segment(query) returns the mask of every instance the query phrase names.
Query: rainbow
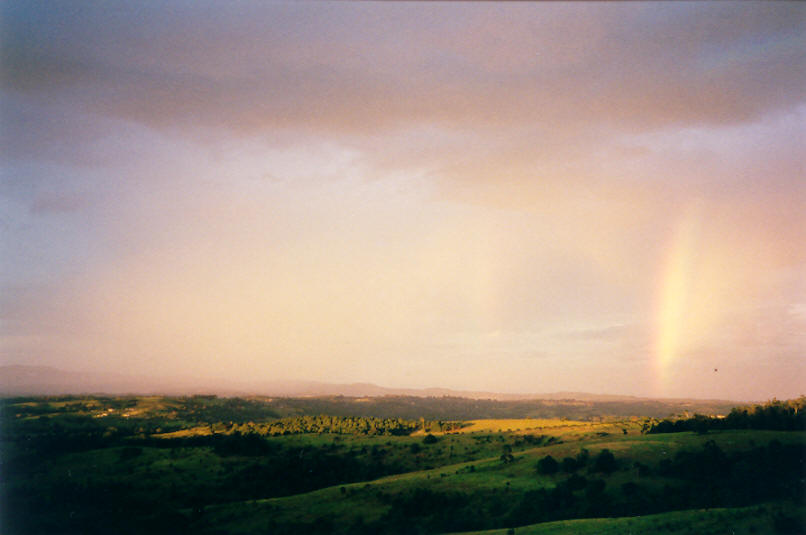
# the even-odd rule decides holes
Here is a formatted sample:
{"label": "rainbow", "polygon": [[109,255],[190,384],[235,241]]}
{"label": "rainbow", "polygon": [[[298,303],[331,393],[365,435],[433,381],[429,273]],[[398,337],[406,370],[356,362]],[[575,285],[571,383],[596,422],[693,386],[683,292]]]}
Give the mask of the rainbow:
{"label": "rainbow", "polygon": [[692,286],[695,257],[703,210],[702,201],[698,200],[689,205],[683,212],[675,228],[661,271],[660,289],[656,317],[656,333],[654,351],[657,367],[657,393],[662,394],[669,394],[671,379],[670,366],[680,355]]}

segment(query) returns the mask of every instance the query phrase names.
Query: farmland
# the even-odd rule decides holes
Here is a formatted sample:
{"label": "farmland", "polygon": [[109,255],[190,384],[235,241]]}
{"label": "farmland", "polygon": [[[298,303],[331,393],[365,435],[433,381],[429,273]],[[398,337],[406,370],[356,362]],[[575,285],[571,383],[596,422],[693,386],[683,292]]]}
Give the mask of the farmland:
{"label": "farmland", "polygon": [[[4,533],[179,533],[456,533],[460,532],[519,533],[717,533],[717,526],[734,525],[736,533],[797,532],[803,528],[803,467],[806,438],[795,410],[803,400],[772,406],[775,418],[762,411],[750,411],[761,428],[727,429],[721,421],[741,419],[741,410],[721,419],[704,418],[659,420],[638,415],[573,419],[553,417],[464,419],[452,398],[441,417],[436,400],[427,401],[432,412],[422,417],[338,413],[345,400],[335,400],[330,415],[313,412],[327,406],[326,400],[288,401],[272,405],[265,400],[206,397],[175,398],[153,397],[116,397],[11,398],[3,401],[3,519]],[[375,404],[361,403],[372,412],[389,399]],[[697,424],[697,431],[675,429]]]}

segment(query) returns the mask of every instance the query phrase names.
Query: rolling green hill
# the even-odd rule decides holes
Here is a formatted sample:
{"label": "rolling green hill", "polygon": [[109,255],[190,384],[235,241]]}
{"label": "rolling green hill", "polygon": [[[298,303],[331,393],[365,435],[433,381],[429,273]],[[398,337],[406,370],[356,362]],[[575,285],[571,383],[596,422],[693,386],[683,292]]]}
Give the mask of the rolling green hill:
{"label": "rolling green hill", "polygon": [[461,535],[565,535],[571,533],[577,535],[653,535],[661,533],[672,535],[678,534],[717,535],[728,533],[732,535],[742,535],[776,533],[801,533],[802,526],[806,524],[806,505],[791,503],[777,503],[737,508],[700,509],[679,511],[635,517],[605,518],[571,520],[550,522],[521,527],[471,532],[466,532]]}
{"label": "rolling green hill", "polygon": [[4,533],[330,533],[441,533],[515,529],[517,533],[557,533],[564,532],[707,533],[723,519],[749,533],[803,527],[803,504],[805,436],[803,430],[721,429],[646,434],[648,419],[639,417],[575,420],[542,418],[459,421],[363,416],[285,416],[261,401],[197,396],[188,399],[163,397],[8,399],[2,403],[2,496]]}

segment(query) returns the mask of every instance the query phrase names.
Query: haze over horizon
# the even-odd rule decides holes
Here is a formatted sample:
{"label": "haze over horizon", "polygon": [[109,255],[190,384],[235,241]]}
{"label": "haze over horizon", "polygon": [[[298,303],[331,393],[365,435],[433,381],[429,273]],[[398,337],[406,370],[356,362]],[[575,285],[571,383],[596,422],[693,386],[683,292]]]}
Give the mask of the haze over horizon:
{"label": "haze over horizon", "polygon": [[9,1],[2,9],[0,214],[0,364],[44,365],[63,369],[240,381],[264,378],[502,392],[576,391],[643,396],[749,400],[795,397],[804,393],[806,344],[806,5],[794,3],[217,3],[41,3]]}

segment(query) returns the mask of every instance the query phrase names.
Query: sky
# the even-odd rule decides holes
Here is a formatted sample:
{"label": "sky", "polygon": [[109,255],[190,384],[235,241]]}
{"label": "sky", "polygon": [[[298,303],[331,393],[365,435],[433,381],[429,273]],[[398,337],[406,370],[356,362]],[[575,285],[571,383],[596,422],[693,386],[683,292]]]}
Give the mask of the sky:
{"label": "sky", "polygon": [[784,2],[522,3],[226,2],[10,2],[0,4],[0,364],[48,365],[59,369],[240,381],[298,379],[525,393],[572,391],[650,396],[761,400],[804,395],[806,359],[806,4]]}

